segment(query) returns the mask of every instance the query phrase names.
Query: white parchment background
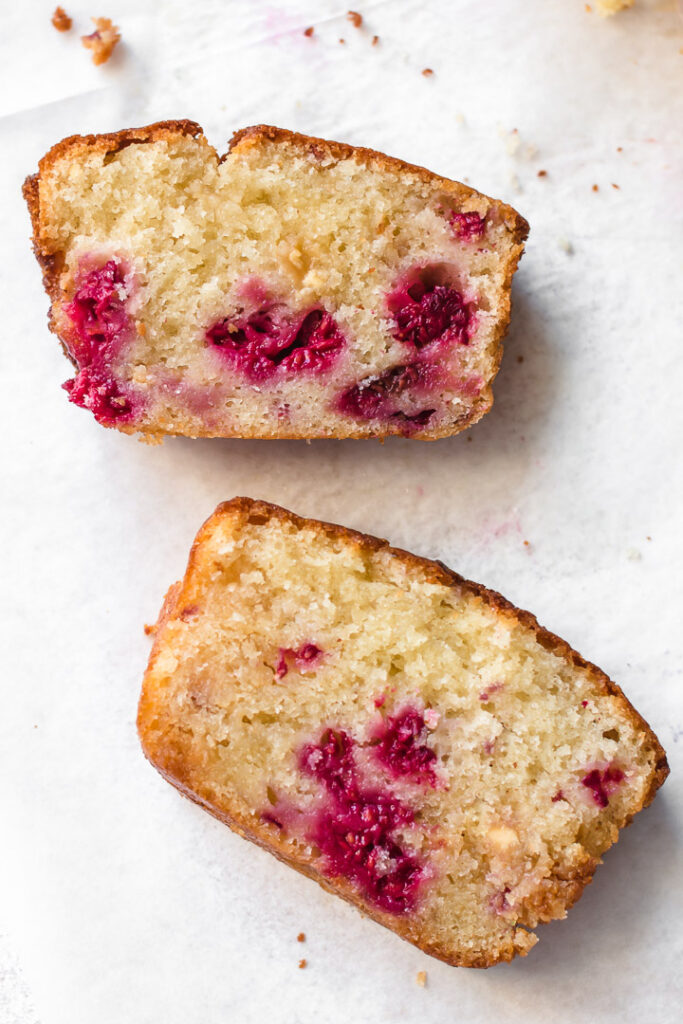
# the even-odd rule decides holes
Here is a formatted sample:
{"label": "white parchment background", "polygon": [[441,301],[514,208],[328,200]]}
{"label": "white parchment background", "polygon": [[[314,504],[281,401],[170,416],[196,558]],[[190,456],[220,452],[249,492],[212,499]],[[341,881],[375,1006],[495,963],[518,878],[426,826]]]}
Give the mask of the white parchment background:
{"label": "white parchment background", "polygon": [[[163,0],[66,5],[83,33],[89,14],[108,14],[121,26],[126,44],[107,67],[94,69],[76,37],[53,31],[48,2],[3,4],[0,44],[0,163],[3,467],[3,673],[0,712],[0,1019],[3,1024],[302,1024],[346,1022],[639,1022],[665,1024],[677,1020],[681,999],[681,758],[683,335],[683,33],[674,5],[650,2],[606,23],[575,0],[390,0],[363,4],[364,30],[349,25],[342,0]],[[134,729],[136,702],[149,645],[141,626],[155,618],[165,588],[182,573],[193,533],[219,500],[248,494],[384,536],[502,591],[610,673],[655,728],[670,756],[673,774],[655,804],[628,829],[567,921],[547,926],[530,958],[485,972],[452,969],[431,960],[240,839],[176,794],[142,759]],[[426,446],[412,441],[315,443],[171,440],[157,449],[101,428],[59,390],[68,368],[45,322],[47,303],[30,250],[20,183],[48,147],[66,134],[113,130],[168,117],[194,117],[221,150],[234,129],[260,121],[371,146],[467,181],[518,206],[533,229],[516,283],[513,322],[492,413],[468,434]],[[414,983],[418,970],[429,972],[425,990]]]}

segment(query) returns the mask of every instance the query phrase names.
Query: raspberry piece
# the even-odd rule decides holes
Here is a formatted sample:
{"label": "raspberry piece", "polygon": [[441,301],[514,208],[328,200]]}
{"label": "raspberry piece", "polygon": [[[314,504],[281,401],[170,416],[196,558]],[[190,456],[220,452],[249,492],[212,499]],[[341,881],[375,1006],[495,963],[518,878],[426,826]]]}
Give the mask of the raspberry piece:
{"label": "raspberry piece", "polygon": [[450,344],[468,344],[472,317],[461,293],[447,285],[437,284],[427,287],[420,280],[405,288],[394,291],[387,301],[395,323],[394,337],[419,349],[438,341]]}
{"label": "raspberry piece", "polygon": [[461,213],[454,212],[451,216],[450,223],[457,237],[462,240],[467,241],[473,241],[483,236],[485,229],[485,219],[475,212]]}
{"label": "raspberry piece", "polygon": [[274,376],[279,370],[288,375],[303,371],[320,372],[328,370],[346,343],[332,315],[316,307],[292,321],[276,306],[264,306],[245,317],[220,320],[206,331],[207,342],[221,350],[242,373],[254,382],[266,380]]}
{"label": "raspberry piece", "polygon": [[407,707],[384,723],[382,730],[375,738],[378,742],[374,749],[376,758],[396,776],[411,776],[416,780],[436,787],[437,779],[435,771],[436,753],[425,743],[429,732],[423,714],[415,708]]}
{"label": "raspberry piece", "polygon": [[130,337],[131,319],[126,308],[129,293],[123,266],[113,258],[100,267],[89,271],[82,279],[71,302],[64,307],[73,329],[69,347],[78,367],[78,375],[63,385],[73,403],[92,412],[102,425],[110,425],[115,421],[132,415],[134,406],[133,392],[129,386],[116,380],[111,368],[112,363]]}
{"label": "raspberry piece", "polygon": [[340,396],[337,404],[340,412],[359,419],[394,418],[404,423],[407,430],[421,427],[427,424],[436,410],[426,409],[413,413],[397,409],[398,400],[408,392],[417,388],[425,388],[429,385],[432,369],[426,364],[415,363],[407,365],[401,365],[390,368],[378,376],[370,376],[345,390]]}
{"label": "raspberry piece", "polygon": [[321,782],[331,796],[331,806],[318,812],[309,836],[323,854],[328,872],[351,879],[377,906],[391,913],[402,914],[412,910],[416,902],[418,889],[423,877],[423,870],[417,858],[405,852],[394,835],[396,830],[413,822],[413,812],[390,793],[364,789],[359,782],[353,753],[354,741],[346,732],[328,729],[323,734],[319,744],[305,746],[300,755],[300,770]]}
{"label": "raspberry piece", "polygon": [[312,643],[305,643],[299,649],[285,648],[279,648],[279,660],[276,669],[276,674],[278,678],[283,678],[289,670],[288,660],[293,660],[296,667],[300,671],[304,671],[308,668],[313,668],[323,654],[322,650]]}
{"label": "raspberry piece", "polygon": [[609,766],[603,770],[596,768],[590,771],[581,781],[582,785],[591,791],[592,798],[599,807],[604,808],[608,806],[610,796],[624,780],[624,773],[620,768]]}

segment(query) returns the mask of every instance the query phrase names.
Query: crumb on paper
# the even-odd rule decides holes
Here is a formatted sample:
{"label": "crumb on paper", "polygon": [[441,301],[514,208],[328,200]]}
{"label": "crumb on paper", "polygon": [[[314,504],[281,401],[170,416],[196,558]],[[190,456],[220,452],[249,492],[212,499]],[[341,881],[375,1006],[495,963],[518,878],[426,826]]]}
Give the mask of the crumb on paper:
{"label": "crumb on paper", "polygon": [[596,0],[596,5],[598,13],[603,17],[611,16],[622,10],[629,8],[635,3],[635,0]]}
{"label": "crumb on paper", "polygon": [[425,988],[427,981],[427,972],[423,970],[418,972],[416,977],[416,981],[419,986]]}
{"label": "crumb on paper", "polygon": [[546,169],[542,169],[537,172],[537,177],[541,178],[546,177],[548,173]]}
{"label": "crumb on paper", "polygon": [[523,192],[522,187],[518,176],[513,173],[510,177],[510,183],[512,187],[518,194]]}
{"label": "crumb on paper", "polygon": [[593,184],[592,186],[592,190],[593,192],[597,192],[599,191],[599,187],[598,184]]}
{"label": "crumb on paper", "polygon": [[303,35],[306,37],[311,38],[314,34],[314,28],[313,26],[309,26],[303,31]]}
{"label": "crumb on paper", "polygon": [[569,255],[573,254],[574,250],[571,242],[563,237],[558,239],[558,243],[559,247]]}
{"label": "crumb on paper", "polygon": [[344,38],[339,38],[338,42],[343,45],[346,42]]}
{"label": "crumb on paper", "polygon": [[147,637],[154,634],[156,628],[154,624],[144,624],[144,632]]}
{"label": "crumb on paper", "polygon": [[653,538],[649,535],[647,535],[646,538],[647,541],[651,541],[652,539]]}
{"label": "crumb on paper", "polygon": [[297,942],[301,943],[305,942],[306,938],[305,934],[304,932],[300,932],[297,936]]}
{"label": "crumb on paper", "polygon": [[305,969],[307,966],[307,960],[303,957],[299,962],[298,966],[300,970],[301,969]]}
{"label": "crumb on paper", "polygon": [[97,66],[107,62],[110,58],[121,37],[118,29],[109,18],[101,17],[91,18],[95,25],[95,31],[89,35],[82,36],[81,41],[86,48],[92,50],[92,61]]}
{"label": "crumb on paper", "polygon": [[530,543],[528,540],[524,540],[523,542],[524,548],[525,546],[528,550],[530,547]]}
{"label": "crumb on paper", "polygon": [[642,555],[640,551],[634,548],[630,548],[627,552],[627,559],[630,561],[638,561],[642,560]]}
{"label": "crumb on paper", "polygon": [[500,125],[498,131],[505,144],[508,155],[522,159],[527,160],[533,159],[537,154],[537,147],[530,143],[523,142],[518,129],[507,130]]}
{"label": "crumb on paper", "polygon": [[60,32],[65,32],[70,30],[72,26],[72,19],[61,6],[57,6],[53,13],[51,21],[55,29]]}
{"label": "crumb on paper", "polygon": [[426,77],[430,77],[434,75],[434,73],[433,69],[429,68],[425,68],[421,71],[422,75]]}
{"label": "crumb on paper", "polygon": [[585,11],[588,13],[592,13],[592,8],[590,4],[585,4]]}
{"label": "crumb on paper", "polygon": [[520,364],[524,362],[524,356],[520,354],[520,355],[517,356],[517,362]]}
{"label": "crumb on paper", "polygon": [[473,440],[472,436],[470,435],[467,436],[467,441],[470,442]]}
{"label": "crumb on paper", "polygon": [[611,183],[611,187],[616,190],[620,190],[620,186],[619,185],[615,183]]}
{"label": "crumb on paper", "polygon": [[356,28],[361,28],[363,22],[363,18],[361,14],[355,11],[349,10],[347,13],[347,20]]}
{"label": "crumb on paper", "polygon": [[373,35],[372,39],[371,44],[374,48],[379,42],[379,36],[377,35]]}
{"label": "crumb on paper", "polygon": [[619,146],[616,151],[619,153],[623,152],[623,147]]}

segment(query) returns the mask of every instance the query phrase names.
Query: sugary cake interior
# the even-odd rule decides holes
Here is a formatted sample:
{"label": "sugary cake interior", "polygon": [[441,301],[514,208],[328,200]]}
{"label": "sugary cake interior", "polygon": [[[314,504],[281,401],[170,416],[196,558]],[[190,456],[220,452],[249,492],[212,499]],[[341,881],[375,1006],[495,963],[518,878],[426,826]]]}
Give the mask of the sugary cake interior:
{"label": "sugary cake interior", "polygon": [[141,699],[139,725],[147,755],[165,774],[245,831],[364,902],[373,915],[438,955],[462,963],[490,962],[528,951],[537,938],[526,929],[564,914],[619,829],[642,804],[652,784],[655,755],[646,731],[627,712],[623,699],[606,693],[587,671],[539,644],[532,629],[463,589],[429,581],[426,569],[344,537],[252,511],[225,513],[207,526],[169,620],[162,628]]}
{"label": "sugary cake interior", "polygon": [[62,293],[53,304],[53,320],[81,371],[67,388],[73,400],[91,409],[100,422],[132,432],[257,436],[362,436],[395,433],[426,437],[452,432],[483,414],[491,404],[489,385],[500,360],[499,336],[509,313],[509,283],[521,250],[514,212],[470,190],[377,159],[339,158],[299,140],[244,139],[222,162],[205,139],[171,132],[153,142],[131,144],[110,153],[93,146],[66,152],[42,170],[40,181],[41,234],[52,251],[65,254],[60,279]]}

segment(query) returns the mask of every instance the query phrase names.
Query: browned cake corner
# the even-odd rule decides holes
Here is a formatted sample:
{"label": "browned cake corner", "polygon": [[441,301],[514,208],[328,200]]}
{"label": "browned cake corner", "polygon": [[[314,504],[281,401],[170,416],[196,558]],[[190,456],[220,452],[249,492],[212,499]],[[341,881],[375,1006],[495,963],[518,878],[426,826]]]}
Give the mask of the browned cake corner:
{"label": "browned cake corner", "polygon": [[429,440],[452,435],[480,419],[492,404],[491,384],[499,367],[510,311],[510,287],[528,231],[527,222],[509,206],[461,184],[377,152],[261,125],[235,133],[227,154],[220,158],[193,121],[171,121],[113,134],[67,138],[51,149],[23,187],[33,226],[33,242],[51,304],[50,321],[77,373],[64,385],[73,403],[90,410],[101,424],[154,439],[164,435],[268,437],[383,437],[394,434]]}
{"label": "browned cake corner", "polygon": [[428,953],[454,965],[485,967],[529,952],[537,924],[566,916],[621,828],[652,799],[669,772],[665,755],[654,733],[606,675],[503,598],[437,564],[342,527],[301,518],[272,504],[239,498],[220,506],[196,536],[184,580],[168,590],[139,701],[138,727],[145,755],[175,787],[234,829]]}

